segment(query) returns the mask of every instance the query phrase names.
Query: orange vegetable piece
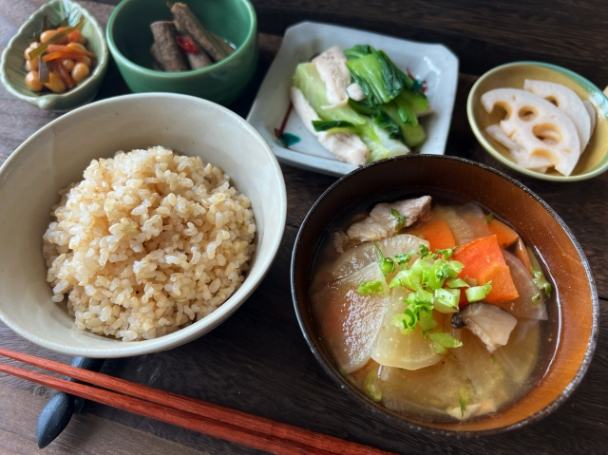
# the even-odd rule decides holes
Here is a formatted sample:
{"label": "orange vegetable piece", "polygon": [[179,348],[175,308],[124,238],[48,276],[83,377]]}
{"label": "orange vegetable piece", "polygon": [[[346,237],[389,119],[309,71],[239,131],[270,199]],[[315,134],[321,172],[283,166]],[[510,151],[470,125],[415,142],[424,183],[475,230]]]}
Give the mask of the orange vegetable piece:
{"label": "orange vegetable piece", "polygon": [[447,222],[442,219],[435,218],[411,230],[409,233],[422,238],[428,241],[430,245],[430,249],[433,251],[440,249],[452,248],[456,246],[455,238]]}
{"label": "orange vegetable piece", "polygon": [[491,233],[496,235],[499,243],[501,247],[506,248],[514,243],[518,240],[519,236],[515,231],[504,223],[496,219],[492,219],[488,224],[488,227]]}
{"label": "orange vegetable piece", "polygon": [[514,283],[508,266],[505,261],[496,235],[494,235],[478,238],[458,248],[454,254],[454,259],[464,264],[464,267],[460,276],[466,280],[474,280],[479,286],[492,280],[492,290],[485,300],[489,303],[499,304],[511,301],[519,297],[519,295]]}
{"label": "orange vegetable piece", "polygon": [[44,55],[42,58],[46,63],[51,61],[67,59],[78,60],[81,58],[86,56],[80,53],[70,53],[62,51],[53,51],[55,52],[50,52]]}
{"label": "orange vegetable piece", "polygon": [[516,244],[515,249],[515,254],[517,258],[521,261],[530,272],[532,271],[532,266],[528,250],[524,243],[520,238]]}

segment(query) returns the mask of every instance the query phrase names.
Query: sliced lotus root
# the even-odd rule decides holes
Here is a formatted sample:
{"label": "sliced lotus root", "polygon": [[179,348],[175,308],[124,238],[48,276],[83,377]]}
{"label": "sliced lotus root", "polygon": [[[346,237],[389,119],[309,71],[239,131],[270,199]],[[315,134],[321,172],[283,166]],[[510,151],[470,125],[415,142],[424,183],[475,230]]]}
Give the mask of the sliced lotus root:
{"label": "sliced lotus root", "polygon": [[545,157],[540,156],[530,155],[520,145],[515,142],[501,129],[499,125],[495,124],[487,127],[486,132],[496,141],[508,149],[514,160],[520,165],[525,168],[541,172],[545,172],[553,163]]}
{"label": "sliced lotus root", "polygon": [[567,87],[560,84],[537,80],[524,80],[524,89],[554,104],[567,115],[568,115],[575,125],[579,134],[581,145],[581,150],[584,150],[590,139],[592,132],[591,121],[590,116],[582,100],[574,91]]}
{"label": "sliced lotus root", "polygon": [[506,116],[500,123],[500,127],[509,138],[520,146],[529,157],[542,157],[550,161],[557,171],[564,175],[570,175],[577,163],[581,153],[581,143],[576,127],[571,119],[563,112],[550,102],[536,95],[520,89],[502,88],[486,92],[481,98],[481,103],[487,112],[491,112],[497,106],[503,108],[506,112]]}

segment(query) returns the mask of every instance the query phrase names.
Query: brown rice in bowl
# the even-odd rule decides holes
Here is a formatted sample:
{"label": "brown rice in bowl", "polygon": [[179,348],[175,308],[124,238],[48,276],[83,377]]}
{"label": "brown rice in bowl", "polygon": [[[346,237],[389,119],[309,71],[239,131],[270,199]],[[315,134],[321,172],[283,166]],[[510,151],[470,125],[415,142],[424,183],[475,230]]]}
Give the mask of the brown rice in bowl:
{"label": "brown rice in bowl", "polygon": [[53,288],[53,301],[67,303],[67,308],[79,329],[128,341],[153,338],[172,332],[205,316],[222,304],[243,282],[255,249],[256,226],[249,199],[230,184],[230,179],[218,168],[195,157],[180,156],[160,146],[118,153],[113,158],[93,160],[84,172],[84,179],[65,191],[59,204],[52,212],[53,219],[44,235],[43,251],[48,267],[47,280]]}

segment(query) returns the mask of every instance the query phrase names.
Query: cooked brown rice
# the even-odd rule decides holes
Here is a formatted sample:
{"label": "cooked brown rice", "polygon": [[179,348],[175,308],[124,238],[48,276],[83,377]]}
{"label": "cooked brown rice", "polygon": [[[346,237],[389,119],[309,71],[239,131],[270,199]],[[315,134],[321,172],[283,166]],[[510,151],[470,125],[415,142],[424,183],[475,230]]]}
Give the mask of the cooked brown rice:
{"label": "cooked brown rice", "polygon": [[249,199],[234,188],[222,170],[196,157],[180,156],[159,145],[148,149],[116,153],[113,158],[93,160],[85,170],[83,180],[65,191],[59,204],[52,212],[53,219],[44,235],[43,250],[48,268],[47,280],[53,288],[53,300],[57,303],[67,301],[67,309],[74,317],[77,328],[128,341],[158,337],[198,320],[220,306],[242,283],[255,249],[255,223]]}

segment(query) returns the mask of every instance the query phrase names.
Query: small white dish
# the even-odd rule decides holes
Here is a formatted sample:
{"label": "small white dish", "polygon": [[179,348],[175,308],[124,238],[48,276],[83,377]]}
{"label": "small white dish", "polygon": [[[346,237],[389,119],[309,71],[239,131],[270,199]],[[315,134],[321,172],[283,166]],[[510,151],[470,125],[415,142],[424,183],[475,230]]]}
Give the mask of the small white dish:
{"label": "small white dish", "polygon": [[[281,170],[273,153],[253,127],[232,111],[209,101],[185,95],[166,93],[146,93],[106,99],[76,109],[51,122],[27,139],[7,160],[0,169],[0,212],[3,218],[0,229],[0,320],[21,336],[43,347],[63,354],[99,358],[113,358],[152,353],[173,348],[206,334],[231,316],[257,287],[270,267],[282,239],[286,216],[286,190]],[[162,145],[182,154],[197,156],[223,169],[231,178],[237,188],[251,200],[257,227],[257,249],[244,282],[221,306],[202,319],[173,333],[149,340],[126,342],[78,330],[65,309],[51,300],[52,294],[46,279],[46,269],[42,253],[42,236],[50,220],[51,207],[59,201],[59,190],[81,179],[83,171],[92,159],[111,156],[117,151],[148,147],[153,145]]]}
{"label": "small white dish", "polygon": [[[338,160],[318,143],[317,139],[308,131],[295,113],[290,110],[289,90],[292,76],[297,64],[309,60],[315,55],[334,45],[345,49],[357,44],[368,44],[384,51],[403,70],[409,70],[416,78],[426,81],[428,89],[427,93],[433,113],[422,120],[428,137],[418,151],[424,154],[444,154],[455,98],[458,79],[458,58],[443,45],[415,42],[345,27],[312,22],[302,22],[287,29],[281,46],[257,94],[247,119],[261,134],[281,161],[294,166],[333,175],[345,175],[357,167]],[[297,141],[286,147],[283,139],[277,136],[288,133],[287,138]]]}

